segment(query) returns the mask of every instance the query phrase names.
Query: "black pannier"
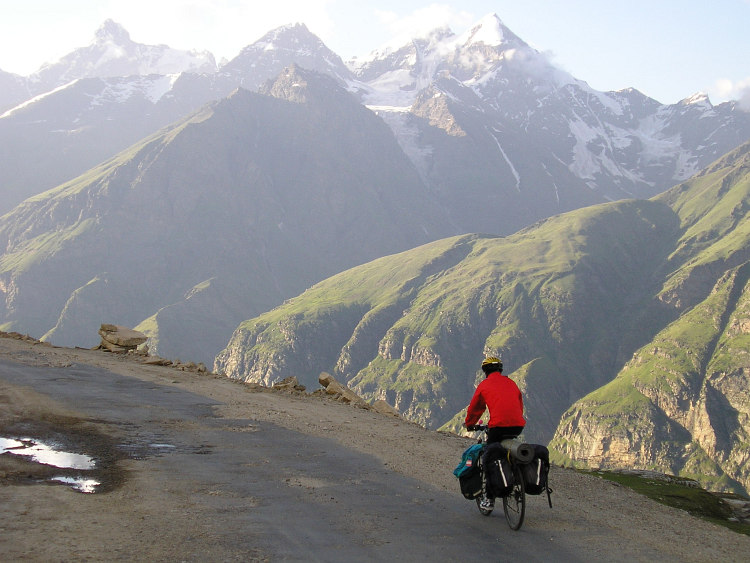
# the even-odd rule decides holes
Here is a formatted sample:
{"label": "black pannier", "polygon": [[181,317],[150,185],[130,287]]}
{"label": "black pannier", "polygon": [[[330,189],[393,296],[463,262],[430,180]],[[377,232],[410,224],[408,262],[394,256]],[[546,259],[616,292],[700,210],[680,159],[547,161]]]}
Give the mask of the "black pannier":
{"label": "black pannier", "polygon": [[482,495],[482,480],[481,473],[477,467],[475,469],[464,473],[459,477],[459,481],[461,492],[466,499],[474,499]]}
{"label": "black pannier", "polygon": [[532,461],[521,466],[521,472],[523,476],[526,494],[533,495],[539,495],[546,492],[548,496],[548,500],[551,507],[551,500],[548,495],[552,492],[549,488],[548,477],[550,466],[548,448],[542,445],[534,444],[535,455]]}
{"label": "black pannier", "polygon": [[514,483],[514,479],[512,467],[508,459],[508,450],[499,443],[495,442],[487,445],[484,453],[482,457],[482,463],[485,473],[487,481],[487,492],[489,497],[494,498],[507,496],[512,490]]}
{"label": "black pannier", "polygon": [[461,491],[464,497],[468,499],[473,499],[482,495],[482,482],[481,473],[479,467],[480,459],[483,449],[483,444],[479,443],[471,446],[463,452],[461,460],[453,473],[459,480]]}

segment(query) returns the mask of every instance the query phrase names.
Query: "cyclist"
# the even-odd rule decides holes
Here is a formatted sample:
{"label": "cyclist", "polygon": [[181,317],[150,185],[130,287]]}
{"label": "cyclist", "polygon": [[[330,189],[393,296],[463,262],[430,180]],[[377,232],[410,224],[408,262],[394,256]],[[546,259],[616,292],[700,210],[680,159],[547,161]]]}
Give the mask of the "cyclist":
{"label": "cyclist", "polygon": [[[478,385],[468,407],[464,426],[468,428],[476,424],[486,409],[489,409],[490,418],[488,424],[487,444],[517,437],[524,429],[526,421],[523,415],[523,401],[521,392],[515,382],[502,374],[503,365],[498,357],[486,357],[482,363],[481,368],[485,375],[485,379]],[[494,505],[494,499],[490,498],[485,494],[482,500],[483,507],[491,509]],[[486,481],[482,486],[486,492]]]}

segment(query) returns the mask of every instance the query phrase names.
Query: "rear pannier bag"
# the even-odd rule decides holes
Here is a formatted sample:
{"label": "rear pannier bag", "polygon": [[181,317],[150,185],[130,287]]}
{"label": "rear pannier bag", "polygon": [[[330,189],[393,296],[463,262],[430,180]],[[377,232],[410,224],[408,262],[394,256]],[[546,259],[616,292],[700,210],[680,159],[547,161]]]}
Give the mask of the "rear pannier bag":
{"label": "rear pannier bag", "polygon": [[551,496],[552,491],[549,487],[548,475],[550,470],[549,453],[548,448],[542,445],[534,444],[535,454],[533,460],[527,464],[521,465],[521,472],[523,476],[526,494],[533,495],[539,495],[546,492],[548,501],[550,508],[552,507]]}
{"label": "rear pannier bag", "polygon": [[508,460],[508,450],[503,447],[500,443],[492,443],[487,445],[482,461],[486,476],[487,482],[487,492],[489,497],[493,498],[504,497],[511,493],[514,483],[514,479],[512,466]]}
{"label": "rear pannier bag", "polygon": [[483,444],[479,443],[473,445],[463,452],[461,460],[453,473],[459,480],[461,491],[464,497],[468,499],[473,499],[482,495],[482,482],[481,473],[479,469],[479,461],[483,448]]}
{"label": "rear pannier bag", "polygon": [[521,469],[524,480],[526,494],[535,495],[541,494],[547,490],[548,474],[550,465],[548,448],[542,445],[534,444],[535,455],[532,461],[527,464],[522,465]]}

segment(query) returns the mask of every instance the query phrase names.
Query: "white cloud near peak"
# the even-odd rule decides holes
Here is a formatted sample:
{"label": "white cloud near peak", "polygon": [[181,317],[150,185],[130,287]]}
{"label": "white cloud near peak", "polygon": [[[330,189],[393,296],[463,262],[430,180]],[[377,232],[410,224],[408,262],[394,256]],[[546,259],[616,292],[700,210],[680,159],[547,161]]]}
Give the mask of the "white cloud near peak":
{"label": "white cloud near peak", "polygon": [[[211,51],[219,58],[223,57],[232,58],[242,49],[255,41],[271,30],[284,25],[304,22],[311,31],[321,37],[330,33],[335,25],[327,8],[334,0],[277,0],[270,2],[263,0],[159,0],[108,0],[108,15],[129,30],[134,41],[149,44],[166,43],[175,48],[206,49]],[[149,14],[148,20],[144,20],[143,13]],[[163,25],[168,21],[170,26]]]}
{"label": "white cloud near peak", "polygon": [[750,77],[737,81],[733,81],[729,79],[723,79],[717,80],[710,92],[711,97],[715,97],[718,99],[726,99],[739,101],[741,107],[746,111],[750,111]]}
{"label": "white cloud near peak", "polygon": [[416,10],[408,15],[402,16],[392,11],[374,10],[374,15],[387,30],[392,38],[386,44],[391,47],[399,47],[416,37],[423,37],[433,30],[446,27],[455,32],[459,32],[476,21],[476,15],[463,10],[458,10],[446,4],[433,3],[428,6]]}

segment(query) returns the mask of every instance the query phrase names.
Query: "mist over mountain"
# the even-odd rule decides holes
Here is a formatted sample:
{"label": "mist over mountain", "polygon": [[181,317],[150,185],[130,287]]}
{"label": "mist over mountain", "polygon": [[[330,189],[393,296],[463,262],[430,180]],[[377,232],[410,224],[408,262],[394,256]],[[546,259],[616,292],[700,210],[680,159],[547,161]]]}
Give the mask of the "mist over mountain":
{"label": "mist over mountain", "polygon": [[[713,107],[705,96],[693,96],[674,106],[664,106],[633,89],[616,92],[599,92],[554,66],[507,28],[496,15],[489,15],[461,36],[444,29],[399,49],[376,54],[373,60],[360,63],[356,73],[367,83],[362,99],[389,123],[430,187],[450,201],[451,208],[466,195],[458,211],[467,213],[458,223],[466,226],[473,219],[476,231],[507,234],[546,216],[605,201],[636,197],[650,197],[685,179],[747,139],[750,128],[748,117],[735,103]],[[504,225],[499,227],[493,211],[501,212]]]}
{"label": "mist over mountain", "polygon": [[0,111],[13,106],[23,101],[28,99],[31,95],[29,91],[27,81],[25,78],[18,75],[0,70]]}
{"label": "mist over mountain", "polygon": [[[172,50],[164,46],[153,47],[131,43],[126,30],[109,20],[98,30],[96,40],[89,46],[75,51],[50,67],[71,81],[46,79],[46,91],[30,100],[27,88],[39,89],[35,75],[26,79],[9,74],[7,80],[18,93],[13,105],[26,101],[0,116],[0,141],[4,147],[0,155],[0,213],[5,213],[25,199],[72,179],[149,135],[197,110],[205,104],[226,97],[238,87],[254,90],[280,74],[289,65],[302,61],[306,67],[349,73],[341,61],[337,69],[326,62],[338,58],[302,25],[286,26],[273,31],[245,49],[217,73],[212,57]],[[127,74],[121,75],[116,69],[127,69]]]}
{"label": "mist over mountain", "polygon": [[163,75],[178,74],[183,72],[202,73],[212,73],[218,69],[213,55],[206,51],[201,52],[177,50],[164,45],[144,45],[132,41],[129,34],[122,26],[111,20],[106,20],[96,32],[92,41],[88,46],[77,49],[55,62],[45,64],[28,78],[32,92],[44,93],[78,79],[96,77],[103,78],[133,76]]}

